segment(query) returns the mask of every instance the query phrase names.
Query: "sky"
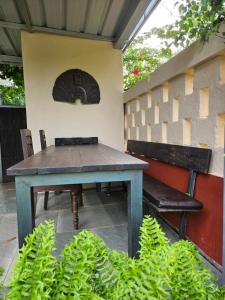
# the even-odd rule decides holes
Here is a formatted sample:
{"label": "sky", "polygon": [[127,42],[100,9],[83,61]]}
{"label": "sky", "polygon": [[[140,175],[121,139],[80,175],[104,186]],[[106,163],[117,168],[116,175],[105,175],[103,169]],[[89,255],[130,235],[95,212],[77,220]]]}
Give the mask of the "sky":
{"label": "sky", "polygon": [[[144,32],[148,32],[154,27],[162,27],[168,24],[170,24],[174,22],[177,18],[179,16],[177,8],[174,8],[174,3],[177,1],[173,0],[161,0],[161,1],[150,16],[138,34],[138,35]],[[148,44],[152,46],[150,47],[155,47],[159,46],[160,42],[156,37],[149,39]]]}

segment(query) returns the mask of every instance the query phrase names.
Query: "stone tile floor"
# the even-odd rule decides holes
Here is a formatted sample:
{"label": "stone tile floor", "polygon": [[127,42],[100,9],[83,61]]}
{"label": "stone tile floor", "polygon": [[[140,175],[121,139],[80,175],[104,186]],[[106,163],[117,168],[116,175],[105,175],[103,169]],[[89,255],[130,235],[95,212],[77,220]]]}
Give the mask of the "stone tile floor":
{"label": "stone tile floor", "polygon": [[[113,191],[109,197],[104,192],[98,193],[94,190],[88,190],[83,193],[83,198],[84,206],[79,208],[80,229],[87,228],[104,239],[108,246],[113,249],[127,251],[127,202],[122,192],[118,191]],[[17,228],[16,205],[15,190],[13,182],[12,183],[0,184],[0,264],[5,270],[3,278],[3,284],[7,283],[11,269],[16,260],[18,250],[17,245]],[[59,195],[51,193],[47,212],[43,208],[43,194],[39,194],[38,198],[36,220],[36,225],[47,219],[52,219],[55,221],[57,254],[59,254],[64,246],[72,237],[76,232],[73,228],[72,217],[70,207],[70,198],[68,193],[65,192]],[[173,231],[162,221],[161,224],[171,242],[178,240],[177,234]],[[218,279],[220,275],[219,272],[213,268]]]}

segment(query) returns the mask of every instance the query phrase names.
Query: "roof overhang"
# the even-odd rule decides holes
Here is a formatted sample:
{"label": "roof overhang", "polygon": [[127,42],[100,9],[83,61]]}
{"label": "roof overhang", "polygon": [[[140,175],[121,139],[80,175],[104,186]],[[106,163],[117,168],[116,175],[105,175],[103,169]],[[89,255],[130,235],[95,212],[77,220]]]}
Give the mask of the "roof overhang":
{"label": "roof overhang", "polygon": [[41,32],[103,41],[111,41],[116,49],[121,49],[125,50],[152,12],[160,0],[43,0],[7,0],[0,3],[0,63],[21,63],[22,59],[20,35],[20,30],[25,30],[29,32]]}

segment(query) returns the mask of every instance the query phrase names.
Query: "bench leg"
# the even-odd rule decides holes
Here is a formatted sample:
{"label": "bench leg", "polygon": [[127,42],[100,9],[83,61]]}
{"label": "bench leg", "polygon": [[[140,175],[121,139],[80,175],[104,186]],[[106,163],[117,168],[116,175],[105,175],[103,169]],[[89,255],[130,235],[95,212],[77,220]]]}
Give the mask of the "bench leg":
{"label": "bench leg", "polygon": [[179,239],[181,239],[185,240],[186,238],[186,234],[187,218],[187,212],[183,212],[181,215],[181,218],[179,228]]}

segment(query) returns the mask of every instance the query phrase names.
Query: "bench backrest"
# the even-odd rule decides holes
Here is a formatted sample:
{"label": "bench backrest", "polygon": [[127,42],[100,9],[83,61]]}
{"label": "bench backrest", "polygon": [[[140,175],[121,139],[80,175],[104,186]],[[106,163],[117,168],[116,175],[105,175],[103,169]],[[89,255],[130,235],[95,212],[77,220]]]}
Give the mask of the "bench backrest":
{"label": "bench backrest", "polygon": [[128,140],[127,150],[130,154],[134,154],[139,156],[143,156],[154,159],[173,165],[188,169],[197,172],[201,173],[208,174],[211,156],[213,151],[210,149],[201,148],[185,146],[169,144],[158,143],[141,141],[132,140]]}

